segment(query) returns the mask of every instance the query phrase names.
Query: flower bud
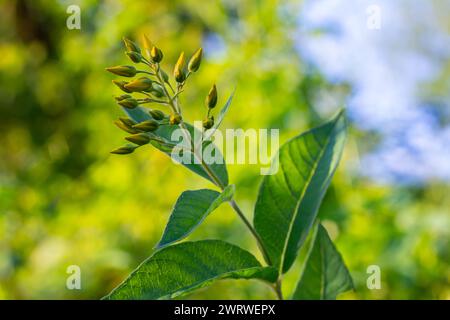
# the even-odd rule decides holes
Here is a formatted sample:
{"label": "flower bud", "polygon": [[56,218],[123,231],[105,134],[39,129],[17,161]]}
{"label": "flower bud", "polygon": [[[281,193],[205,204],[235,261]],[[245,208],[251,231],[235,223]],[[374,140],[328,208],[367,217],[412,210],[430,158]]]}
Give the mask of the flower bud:
{"label": "flower bud", "polygon": [[128,98],[132,98],[132,96],[128,94],[123,94],[123,95],[115,97],[115,100],[118,101],[118,102]]}
{"label": "flower bud", "polygon": [[150,120],[148,120],[144,121],[132,126],[132,128],[147,132],[151,131],[155,131],[159,126],[159,123],[156,121],[152,119]]}
{"label": "flower bud", "polygon": [[159,144],[158,147],[160,151],[161,149],[161,151],[170,153],[173,149],[173,146],[172,146],[168,144]]}
{"label": "flower bud", "polygon": [[134,151],[137,147],[132,145],[127,145],[120,147],[110,152],[110,153],[115,154],[123,155],[133,153]]}
{"label": "flower bud", "polygon": [[182,52],[179,57],[177,62],[174,68],[174,74],[175,80],[179,83],[185,82],[184,81],[186,77],[184,70],[184,66],[185,62],[184,52]]}
{"label": "flower bud", "polygon": [[114,123],[117,127],[126,132],[133,134],[139,133],[139,131],[135,129],[134,129],[130,126],[128,126],[121,121],[120,120],[116,120]]}
{"label": "flower bud", "polygon": [[201,63],[202,57],[202,48],[199,48],[194,54],[191,58],[188,64],[188,70],[192,72],[196,72],[199,68]]}
{"label": "flower bud", "polygon": [[144,133],[139,133],[124,138],[126,139],[126,140],[140,146],[149,143],[150,139],[148,135]]}
{"label": "flower bud", "polygon": [[148,38],[144,33],[143,38],[143,42],[145,51],[148,57],[151,58],[151,53],[150,53],[153,46],[152,42],[148,39]]}
{"label": "flower bud", "polygon": [[137,100],[133,98],[128,98],[118,102],[118,104],[125,108],[130,109],[132,109],[136,108],[139,104]]}
{"label": "flower bud", "polygon": [[129,118],[123,117],[119,117],[119,119],[122,123],[131,128],[132,126],[136,124],[137,123],[133,120]]}
{"label": "flower bud", "polygon": [[205,103],[207,107],[211,109],[215,107],[217,103],[217,91],[215,83],[210,90],[205,100]]}
{"label": "flower bud", "polygon": [[128,39],[124,38],[123,39],[124,43],[126,48],[128,52],[135,52],[140,54],[141,52],[140,48],[139,47],[136,43]]}
{"label": "flower bud", "polygon": [[158,84],[154,82],[152,83],[152,87],[150,91],[154,96],[159,97],[163,97],[164,95],[164,91],[161,85]]}
{"label": "flower bud", "polygon": [[123,86],[131,92],[138,92],[147,90],[151,88],[152,88],[152,80],[149,80],[151,79],[145,77],[141,77],[141,78],[135,80]]}
{"label": "flower bud", "polygon": [[171,114],[169,119],[169,123],[172,125],[176,125],[180,123],[182,119],[181,115],[179,114]]}
{"label": "flower bud", "polygon": [[123,91],[129,93],[133,92],[132,91],[124,87],[129,83],[125,81],[113,80],[112,82]]}
{"label": "flower bud", "polygon": [[165,70],[160,69],[160,71],[162,78],[164,81],[164,82],[168,83],[169,79],[169,77],[167,73],[165,72],[163,71]]}
{"label": "flower bud", "polygon": [[209,129],[213,127],[214,123],[214,118],[212,115],[211,117],[204,119],[203,123],[203,127],[206,129]]}
{"label": "flower bud", "polygon": [[116,67],[112,67],[106,68],[106,70],[112,73],[120,76],[129,77],[133,77],[136,75],[137,71],[135,67],[133,66],[114,66]]}
{"label": "flower bud", "polygon": [[141,62],[142,58],[142,55],[140,53],[134,52],[126,52],[126,53],[130,59],[131,60],[135,63],[137,63]]}
{"label": "flower bud", "polygon": [[165,115],[162,111],[158,110],[150,110],[149,113],[152,117],[152,118],[156,120],[160,120],[164,119]]}
{"label": "flower bud", "polygon": [[167,143],[153,139],[151,139],[150,144],[151,144],[158,149],[163,152],[169,153],[173,150],[174,146],[173,144],[169,143]]}
{"label": "flower bud", "polygon": [[161,50],[155,46],[153,46],[150,53],[151,58],[153,62],[158,63],[163,59],[163,54]]}

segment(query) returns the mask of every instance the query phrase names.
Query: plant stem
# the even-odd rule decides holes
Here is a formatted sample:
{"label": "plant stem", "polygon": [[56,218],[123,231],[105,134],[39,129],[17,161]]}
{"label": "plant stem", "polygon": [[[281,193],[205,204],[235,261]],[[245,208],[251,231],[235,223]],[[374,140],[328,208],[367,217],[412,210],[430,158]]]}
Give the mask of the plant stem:
{"label": "plant stem", "polygon": [[273,287],[276,294],[279,300],[283,300],[283,296],[281,288],[282,288],[282,280],[279,278],[275,284],[274,287]]}
{"label": "plant stem", "polygon": [[[236,202],[232,199],[229,203],[250,231],[257,241],[259,247],[263,254],[265,260],[270,266],[270,259],[265,249],[259,236],[256,231],[240,209]],[[196,152],[196,147],[195,149],[194,143],[190,137],[187,137],[192,147],[192,152],[194,156],[197,160],[201,160],[201,165],[207,174],[211,179],[212,182],[216,185],[223,191],[226,186],[224,184],[220,179],[203,160]],[[181,88],[179,87],[177,92],[172,98],[170,95],[160,74],[159,65],[156,65],[155,72],[159,83],[162,87],[165,94],[173,111],[181,113],[181,109],[175,101],[177,101],[178,95]],[[187,129],[182,119],[180,126],[183,130],[183,132],[187,132]],[[189,77],[190,73],[188,73],[186,79]]]}
{"label": "plant stem", "polygon": [[[255,239],[267,265],[272,265],[270,258],[259,235],[233,198],[229,202],[231,206],[246,226]],[[209,177],[210,177],[211,181],[223,191],[226,186],[210,167],[210,166],[203,161],[202,157],[197,154],[194,143],[189,135],[183,120],[181,120],[180,126],[186,139],[190,142],[192,148],[192,152],[195,158],[200,162],[202,167]],[[155,65],[155,74],[160,85],[162,86],[164,93],[168,99],[173,112],[181,114],[181,109],[178,104],[178,96],[183,86],[178,86],[177,91],[172,98],[171,97],[160,74],[159,65]],[[278,279],[275,285],[271,286],[277,295],[278,299],[283,300],[281,289],[281,279]],[[169,82],[168,84],[174,92]],[[187,79],[190,73],[189,72],[186,78]]]}
{"label": "plant stem", "polygon": [[139,100],[140,104],[150,103],[167,104],[169,104],[166,101],[149,98],[147,98],[145,99]]}
{"label": "plant stem", "polygon": [[[258,247],[262,254],[266,263],[272,266],[270,258],[263,244],[262,240],[259,235],[244,214],[234,199],[231,199],[229,202],[231,206],[236,212],[251,233],[254,237],[257,243]],[[202,166],[211,178],[219,188],[223,191],[224,188],[222,183],[220,180],[210,168],[207,164],[202,161]],[[279,278],[274,286],[271,286],[277,296],[278,300],[283,300],[283,297],[281,289],[282,287],[282,280]]]}
{"label": "plant stem", "polygon": [[268,254],[265,248],[259,235],[251,224],[245,216],[244,214],[233,198],[229,203],[230,203],[231,207],[233,208],[244,223],[252,234],[256,240],[259,248],[261,252],[263,255],[264,259],[268,265],[272,265]]}
{"label": "plant stem", "polygon": [[154,76],[155,74],[151,72],[141,70],[137,70],[136,73],[142,73]]}

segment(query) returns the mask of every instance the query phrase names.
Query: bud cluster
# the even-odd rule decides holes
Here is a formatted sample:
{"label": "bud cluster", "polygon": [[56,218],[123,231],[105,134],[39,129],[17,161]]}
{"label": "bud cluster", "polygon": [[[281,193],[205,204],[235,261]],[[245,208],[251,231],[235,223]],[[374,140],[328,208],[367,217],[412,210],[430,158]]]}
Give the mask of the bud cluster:
{"label": "bud cluster", "polygon": [[[181,113],[181,106],[179,102],[179,95],[182,91],[186,81],[191,74],[198,71],[202,60],[203,50],[199,47],[186,64],[185,53],[181,53],[173,69],[173,75],[176,85],[174,89],[167,74],[160,65],[164,57],[162,50],[153,44],[145,35],[143,41],[143,50],[134,42],[128,39],[123,39],[126,50],[126,54],[133,63],[143,65],[149,69],[142,71],[131,65],[123,65],[106,68],[107,71],[121,77],[132,78],[128,81],[124,80],[115,80],[111,81],[125,93],[114,98],[116,102],[125,109],[132,109],[143,107],[147,104],[157,104],[161,106],[170,108],[170,115],[158,109],[148,108],[151,119],[137,123],[129,118],[121,117],[114,122],[120,129],[130,134],[124,139],[133,144],[127,144],[112,151],[115,154],[129,154],[139,147],[154,141],[163,146],[166,142],[162,141],[157,133],[158,127],[166,125],[172,126],[178,125],[184,128],[183,119]],[[202,125],[206,130],[214,127],[214,118],[210,113],[217,103],[217,89],[214,84],[205,99],[205,103],[208,110],[207,115]],[[134,97],[133,94],[141,94],[145,97]]]}

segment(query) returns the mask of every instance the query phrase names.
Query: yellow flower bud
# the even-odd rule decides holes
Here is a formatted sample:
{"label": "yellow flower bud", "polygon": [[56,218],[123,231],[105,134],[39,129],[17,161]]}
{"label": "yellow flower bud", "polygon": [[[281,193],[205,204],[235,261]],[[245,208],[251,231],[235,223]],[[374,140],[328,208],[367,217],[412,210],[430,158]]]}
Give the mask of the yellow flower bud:
{"label": "yellow flower bud", "polygon": [[212,115],[211,117],[204,119],[203,123],[203,127],[206,129],[209,129],[213,127],[214,123],[214,118]]}
{"label": "yellow flower bud", "polygon": [[152,117],[152,118],[156,120],[160,120],[164,119],[165,115],[162,111],[158,110],[150,110],[149,113]]}
{"label": "yellow flower bud", "polygon": [[119,117],[119,119],[122,123],[131,128],[132,126],[136,124],[137,123],[133,120],[129,118],[123,117]]}
{"label": "yellow flower bud", "polygon": [[159,126],[159,123],[156,121],[152,119],[144,121],[132,126],[135,130],[136,129],[147,132],[151,131],[155,131]]}
{"label": "yellow flower bud", "polygon": [[126,52],[126,53],[131,60],[135,63],[137,63],[141,62],[142,58],[142,55],[140,53],[134,52]]}
{"label": "yellow flower bud", "polygon": [[106,68],[106,70],[114,74],[121,76],[129,77],[133,77],[136,75],[137,71],[135,67],[133,66],[114,66],[116,67],[112,67]]}
{"label": "yellow flower bud", "polygon": [[188,70],[192,72],[196,72],[199,68],[201,63],[202,57],[202,48],[199,48],[194,54],[191,58],[188,65]]}
{"label": "yellow flower bud", "polygon": [[123,39],[124,43],[126,48],[128,52],[135,52],[140,54],[141,52],[140,48],[139,47],[136,43],[128,39],[124,38]]}
{"label": "yellow flower bud", "polygon": [[130,109],[132,109],[136,108],[139,104],[137,100],[133,98],[128,98],[118,102],[118,104],[125,108]]}
{"label": "yellow flower bud", "polygon": [[143,43],[145,51],[148,57],[151,58],[151,49],[153,46],[152,42],[148,39],[148,38],[144,33],[143,38]]}
{"label": "yellow flower bud", "polygon": [[131,136],[125,137],[126,140],[140,146],[143,145],[147,144],[150,140],[149,136],[147,134],[143,133],[139,133]]}
{"label": "yellow flower bud", "polygon": [[184,70],[185,59],[184,52],[182,52],[179,57],[177,62],[174,68],[174,74],[175,80],[179,83],[185,82],[184,81],[186,77]]}
{"label": "yellow flower bud", "polygon": [[169,79],[169,77],[167,73],[165,72],[163,71],[165,70],[160,69],[160,72],[162,77],[164,81],[164,82],[168,83]]}
{"label": "yellow flower bud", "polygon": [[135,129],[134,129],[130,126],[128,126],[121,121],[120,120],[116,120],[114,123],[117,127],[126,132],[133,134],[139,133],[139,131]]}
{"label": "yellow flower bud", "polygon": [[159,97],[163,97],[164,95],[164,91],[161,85],[158,84],[154,82],[152,83],[152,87],[150,91],[154,96]]}
{"label": "yellow flower bud", "polygon": [[155,46],[153,46],[150,53],[152,61],[156,63],[159,63],[163,58],[163,54],[161,50]]}
{"label": "yellow flower bud", "polygon": [[132,91],[124,87],[129,83],[125,81],[113,80],[112,82],[123,91],[127,93],[131,93]]}
{"label": "yellow flower bud", "polygon": [[145,77],[141,77],[141,78],[135,80],[123,86],[131,92],[139,92],[143,91],[148,90],[151,88],[152,88],[152,80],[149,80],[151,79]]}
{"label": "yellow flower bud", "polygon": [[115,97],[115,100],[118,101],[118,102],[128,98],[132,98],[132,96],[128,94],[123,94],[123,95]]}
{"label": "yellow flower bud", "polygon": [[126,145],[121,147],[120,147],[110,152],[110,153],[115,154],[123,155],[133,153],[137,146],[130,145]]}
{"label": "yellow flower bud", "polygon": [[172,125],[176,125],[180,123],[182,119],[181,115],[179,114],[171,114],[169,119],[169,123]]}
{"label": "yellow flower bud", "polygon": [[215,83],[210,90],[205,100],[205,103],[207,107],[211,109],[215,107],[217,103],[217,91]]}

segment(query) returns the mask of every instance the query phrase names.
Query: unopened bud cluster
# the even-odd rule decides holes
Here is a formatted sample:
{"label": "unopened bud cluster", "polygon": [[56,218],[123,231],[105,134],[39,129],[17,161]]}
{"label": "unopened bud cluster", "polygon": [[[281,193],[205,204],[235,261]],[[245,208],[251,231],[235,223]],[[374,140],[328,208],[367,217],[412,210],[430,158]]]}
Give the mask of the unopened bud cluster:
{"label": "unopened bud cluster", "polygon": [[[163,51],[153,44],[145,35],[143,41],[143,52],[138,44],[128,39],[123,39],[126,50],[126,54],[133,63],[143,65],[148,70],[140,70],[132,65],[123,65],[106,68],[106,70],[118,76],[134,79],[126,80],[115,80],[111,81],[125,93],[115,97],[116,102],[125,109],[134,109],[140,107],[145,107],[149,104],[154,104],[170,109],[170,114],[150,107],[148,112],[150,119],[137,123],[128,117],[121,117],[114,122],[116,126],[130,135],[125,138],[129,143],[110,152],[116,154],[130,154],[137,148],[147,144],[154,140],[161,146],[170,149],[170,146],[165,144],[158,135],[159,126],[169,125],[168,126],[178,125],[183,127],[183,121],[179,100],[179,95],[183,90],[186,81],[192,73],[197,72],[201,64],[203,52],[201,47],[194,53],[187,63],[183,51],[179,56],[174,66],[172,74],[176,84],[175,89],[171,84],[168,74],[163,70],[160,64],[164,57]],[[208,130],[214,126],[214,118],[210,113],[217,103],[217,87],[213,85],[205,100],[207,115],[203,122],[203,127]],[[132,94],[139,94],[144,96],[136,97]]]}

